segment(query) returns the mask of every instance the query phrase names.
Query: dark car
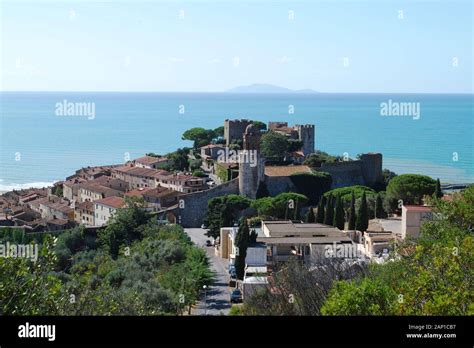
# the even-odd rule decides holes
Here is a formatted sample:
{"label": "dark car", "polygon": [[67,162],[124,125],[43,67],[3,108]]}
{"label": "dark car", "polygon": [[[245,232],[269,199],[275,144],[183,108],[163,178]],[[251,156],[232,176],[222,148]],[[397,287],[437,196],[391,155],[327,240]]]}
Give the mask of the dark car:
{"label": "dark car", "polygon": [[210,240],[206,240],[206,246],[208,247],[212,246],[212,244]]}
{"label": "dark car", "polygon": [[235,289],[231,292],[230,297],[230,302],[233,303],[238,303],[242,302],[242,293],[240,289]]}

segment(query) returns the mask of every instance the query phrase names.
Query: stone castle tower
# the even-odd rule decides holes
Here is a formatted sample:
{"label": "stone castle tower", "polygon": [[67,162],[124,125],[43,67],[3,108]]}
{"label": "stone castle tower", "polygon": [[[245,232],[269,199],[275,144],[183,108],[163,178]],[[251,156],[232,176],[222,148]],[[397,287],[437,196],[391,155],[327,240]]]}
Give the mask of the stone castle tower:
{"label": "stone castle tower", "polygon": [[315,152],[315,126],[310,124],[306,124],[308,125],[296,125],[295,127],[298,133],[298,137],[303,143],[302,151],[305,156]]}
{"label": "stone castle tower", "polygon": [[251,124],[246,127],[243,137],[243,148],[240,152],[239,157],[239,194],[249,198],[255,199],[257,190],[259,185],[264,179],[264,159],[260,153],[260,140],[261,134],[259,130]]}
{"label": "stone castle tower", "polygon": [[226,142],[226,146],[229,146],[233,140],[241,140],[246,129],[248,125],[252,123],[251,121],[246,119],[232,120],[226,119],[224,122],[224,138]]}

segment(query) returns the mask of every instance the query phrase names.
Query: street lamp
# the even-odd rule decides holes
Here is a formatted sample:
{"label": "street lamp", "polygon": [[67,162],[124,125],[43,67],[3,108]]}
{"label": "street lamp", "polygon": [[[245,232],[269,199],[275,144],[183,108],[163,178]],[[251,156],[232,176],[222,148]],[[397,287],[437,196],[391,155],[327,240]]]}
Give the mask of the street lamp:
{"label": "street lamp", "polygon": [[204,293],[205,297],[204,301],[205,309],[204,314],[206,317],[207,313],[207,285],[203,285]]}

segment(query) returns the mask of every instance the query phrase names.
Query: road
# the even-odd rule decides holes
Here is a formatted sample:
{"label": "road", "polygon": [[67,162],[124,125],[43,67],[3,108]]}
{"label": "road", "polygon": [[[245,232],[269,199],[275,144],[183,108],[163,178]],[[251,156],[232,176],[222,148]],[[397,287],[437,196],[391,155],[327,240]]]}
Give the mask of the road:
{"label": "road", "polygon": [[205,235],[206,230],[199,228],[184,228],[185,232],[189,235],[191,239],[196,245],[205,249],[211,263],[211,268],[215,273],[215,283],[207,289],[206,294],[202,291],[202,297],[197,306],[192,311],[192,315],[227,315],[231,306],[229,300],[230,290],[228,286],[229,276],[226,268],[228,261],[215,255],[214,248],[213,246],[207,248],[205,245],[206,240],[211,239]]}

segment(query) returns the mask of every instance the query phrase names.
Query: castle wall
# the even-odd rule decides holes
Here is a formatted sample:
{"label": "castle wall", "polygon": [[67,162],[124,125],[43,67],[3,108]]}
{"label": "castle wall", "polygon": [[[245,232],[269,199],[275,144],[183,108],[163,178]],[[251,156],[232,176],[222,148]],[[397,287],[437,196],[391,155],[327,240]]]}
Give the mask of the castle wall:
{"label": "castle wall", "polygon": [[297,189],[290,178],[291,177],[285,176],[265,176],[265,183],[269,192],[270,196],[275,196],[281,193],[288,192],[297,192]]}
{"label": "castle wall", "polygon": [[378,153],[369,153],[361,155],[362,167],[362,172],[365,182],[367,186],[372,186],[383,181],[382,170],[383,172],[382,165],[382,154]]}
{"label": "castle wall", "polygon": [[322,166],[319,168],[314,168],[315,171],[324,172],[331,174],[332,178],[332,184],[331,188],[336,188],[348,186],[359,185],[366,185],[363,174],[362,167],[362,161],[358,160],[353,161],[349,161],[329,163],[322,163]]}
{"label": "castle wall", "polygon": [[270,121],[268,124],[268,130],[272,130],[273,131],[279,128],[284,127],[288,127],[288,123],[286,122]]}
{"label": "castle wall", "polygon": [[303,145],[302,150],[305,156],[307,155],[315,152],[315,126],[313,125],[296,125],[295,127],[298,132],[298,137],[303,143]]}
{"label": "castle wall", "polygon": [[239,182],[239,193],[244,196],[255,200],[257,190],[260,183],[264,178],[264,158],[258,157],[256,166],[252,167],[250,163],[241,160],[239,166],[239,174],[238,178]]}
{"label": "castle wall", "polygon": [[179,199],[184,201],[184,209],[177,208],[173,211],[177,217],[181,216],[181,225],[184,227],[199,227],[202,225],[204,216],[207,210],[208,202],[211,199],[220,196],[231,194],[239,194],[238,177],[225,183],[205,191],[186,194],[179,197]]}
{"label": "castle wall", "polygon": [[244,132],[245,132],[246,128],[250,123],[251,125],[251,121],[246,119],[236,120],[230,120],[226,119],[224,122],[224,138],[226,141],[226,146],[230,146],[229,145],[234,139],[238,139],[242,140]]}

